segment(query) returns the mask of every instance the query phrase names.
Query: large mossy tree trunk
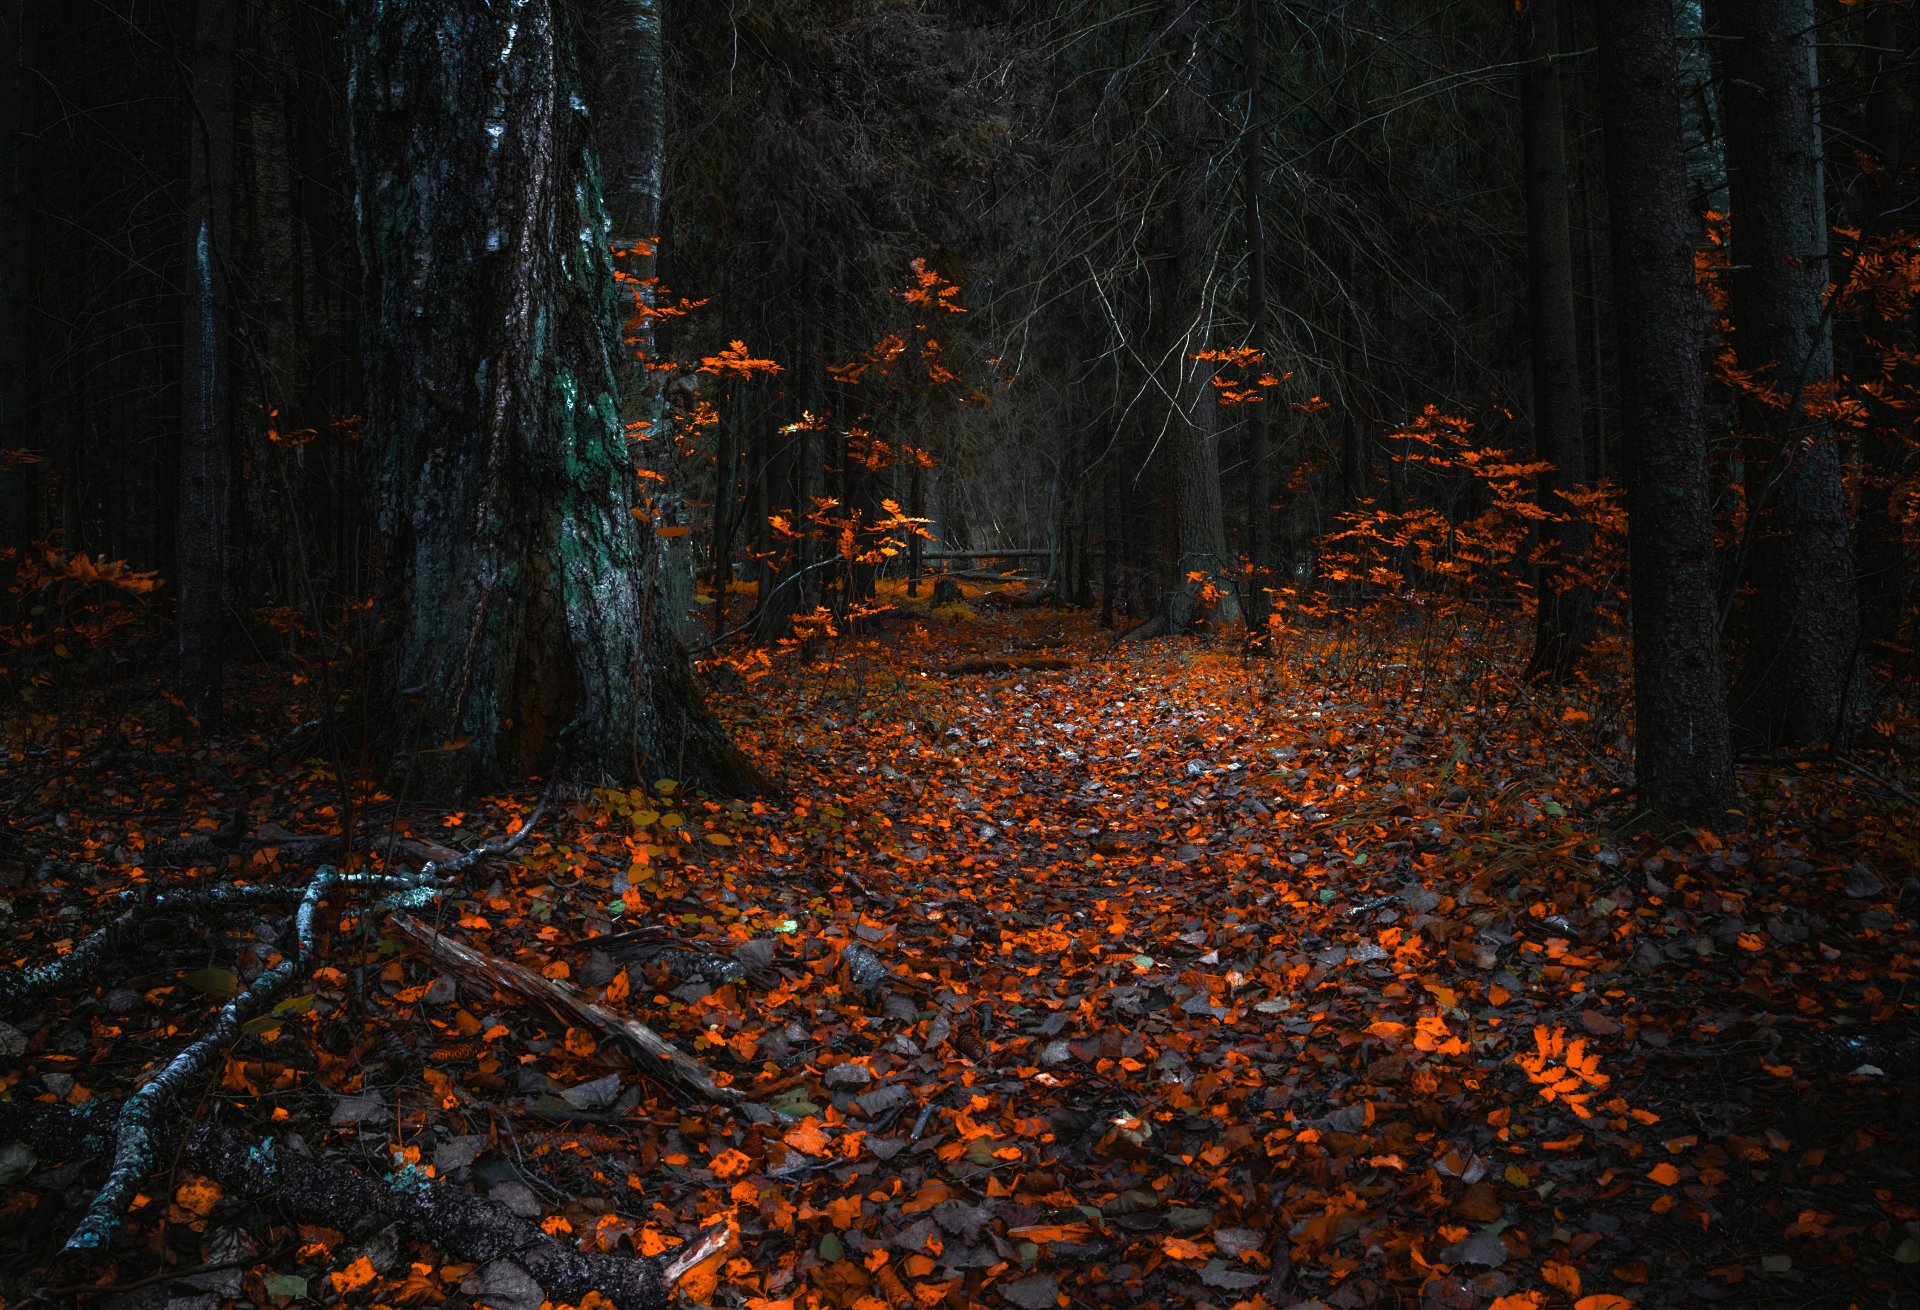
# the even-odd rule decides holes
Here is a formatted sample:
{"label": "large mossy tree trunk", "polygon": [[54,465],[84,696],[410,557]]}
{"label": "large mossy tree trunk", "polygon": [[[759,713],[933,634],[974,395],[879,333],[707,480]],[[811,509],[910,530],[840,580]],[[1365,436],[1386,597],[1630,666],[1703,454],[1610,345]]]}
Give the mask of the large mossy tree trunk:
{"label": "large mossy tree trunk", "polygon": [[701,705],[671,626],[650,605],[644,578],[652,538],[634,515],[638,482],[621,427],[611,237],[567,6],[556,0],[393,0],[354,7],[349,36],[349,106],[366,295],[367,426],[375,463],[374,510],[386,577],[385,604],[414,794],[450,798],[544,774],[613,785],[666,774],[742,790],[755,781]]}
{"label": "large mossy tree trunk", "polygon": [[1687,178],[1681,149],[1672,0],[1610,0],[1599,8],[1599,63],[1626,452],[1636,720],[1636,781],[1644,806],[1665,820],[1701,823],[1718,821],[1733,800],[1733,777],[1715,592],[1714,549],[1703,423],[1703,382],[1699,356],[1701,306],[1694,287],[1692,218],[1687,209]]}
{"label": "large mossy tree trunk", "polygon": [[1765,394],[1742,392],[1738,420],[1750,439],[1745,478],[1752,545],[1746,573],[1753,589],[1743,622],[1745,652],[1733,706],[1741,727],[1765,745],[1805,746],[1830,741],[1845,728],[1848,692],[1858,694],[1859,619],[1841,455],[1829,425],[1806,405],[1810,388],[1830,377],[1833,361],[1831,321],[1822,308],[1829,276],[1823,157],[1817,115],[1813,0],[1737,0],[1712,6],[1723,98],[1733,268],[1728,277],[1734,354]]}

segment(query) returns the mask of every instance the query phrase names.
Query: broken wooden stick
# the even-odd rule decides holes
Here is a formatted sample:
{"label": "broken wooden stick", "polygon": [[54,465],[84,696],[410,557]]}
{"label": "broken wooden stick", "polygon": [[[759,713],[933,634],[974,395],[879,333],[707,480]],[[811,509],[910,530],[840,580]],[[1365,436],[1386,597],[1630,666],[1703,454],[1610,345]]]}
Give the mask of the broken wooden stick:
{"label": "broken wooden stick", "polygon": [[622,1042],[659,1063],[649,1069],[717,1104],[740,1100],[742,1092],[720,1086],[709,1068],[639,1021],[624,1017],[583,998],[567,984],[542,977],[520,965],[484,953],[452,939],[408,916],[395,914],[390,926],[401,939],[460,976],[547,1006],[563,1020],[574,1020]]}

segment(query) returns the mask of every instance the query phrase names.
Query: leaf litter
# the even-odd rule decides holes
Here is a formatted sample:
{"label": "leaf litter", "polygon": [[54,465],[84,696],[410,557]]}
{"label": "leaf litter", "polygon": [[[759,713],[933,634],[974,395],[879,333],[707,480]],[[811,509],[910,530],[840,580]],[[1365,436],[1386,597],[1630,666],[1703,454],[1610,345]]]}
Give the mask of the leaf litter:
{"label": "leaf litter", "polygon": [[[1812,771],[1766,776],[1749,787],[1747,832],[1620,835],[1622,757],[1605,688],[1516,697],[1465,678],[1392,696],[1325,675],[1310,646],[1268,662],[1178,643],[1115,647],[1081,619],[1018,613],[845,642],[826,663],[775,668],[720,705],[739,741],[788,791],[782,800],[726,801],[663,782],[580,798],[444,906],[431,930],[572,998],[545,1008],[459,972],[369,915],[338,922],[309,994],[238,1043],[199,1108],[379,1170],[414,1168],[474,1189],[588,1250],[666,1250],[719,1217],[738,1226],[738,1246],[681,1284],[691,1300],[761,1310],[903,1306],[1571,1306],[1888,1303],[1920,1264],[1913,1119],[1916,926],[1910,815]],[[101,746],[121,725],[15,755],[25,802],[7,888],[9,959],[28,964],[73,945],[123,889],[168,877],[168,848],[226,825],[245,837],[187,848],[200,877],[282,881],[305,874],[276,851],[339,830],[346,810],[386,827],[352,864],[376,867],[395,842],[468,845],[526,818],[530,795],[429,817],[300,765],[199,757],[155,741],[133,763]],[[3,1032],[8,1097],[80,1106],[165,1056],[277,953],[273,925],[241,917],[204,934],[162,928],[134,962]],[[419,1304],[458,1295],[538,1306],[539,1289],[362,1234],[256,1222],[237,1288],[205,1302]],[[207,1179],[152,1179],[121,1272],[209,1265],[249,1222]],[[1,1223],[15,1233],[54,1232],[82,1165],[6,1155]],[[715,1095],[698,1095],[582,1013],[641,1022],[711,1073]],[[1021,652],[1065,642],[1082,657],[1034,667]]]}

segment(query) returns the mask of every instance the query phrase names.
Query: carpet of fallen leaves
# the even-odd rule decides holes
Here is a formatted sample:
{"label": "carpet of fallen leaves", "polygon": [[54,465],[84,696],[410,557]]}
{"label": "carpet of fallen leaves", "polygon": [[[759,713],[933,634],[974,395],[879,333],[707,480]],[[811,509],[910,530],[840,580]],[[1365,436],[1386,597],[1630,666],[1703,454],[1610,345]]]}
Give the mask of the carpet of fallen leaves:
{"label": "carpet of fallen leaves", "polygon": [[[1742,830],[1608,836],[1630,809],[1619,689],[1520,692],[1491,669],[1305,635],[1264,663],[1188,641],[1118,645],[1084,619],[1022,611],[896,626],[720,693],[730,728],[788,794],[759,802],[705,798],[676,785],[594,793],[552,815],[510,864],[485,867],[437,926],[654,1025],[747,1096],[728,1108],[680,1099],[594,1035],[441,975],[365,919],[340,922],[309,994],[245,1038],[197,1110],[382,1171],[411,1161],[599,1249],[661,1250],[716,1216],[734,1216],[740,1243],[682,1287],[693,1300],[734,1307],[1488,1307],[1913,1305],[1920,1257],[1914,811],[1891,750],[1852,770],[1787,763],[1747,774]],[[304,878],[285,852],[354,818],[382,826],[363,863],[406,858],[394,838],[471,846],[530,812],[533,793],[440,816],[266,753],[279,722],[264,708],[253,745],[211,755],[142,733],[138,708],[121,704],[97,723],[43,723],[8,749],[7,962],[36,962],[99,921],[104,898],[143,878]],[[176,1269],[172,1305],[429,1304],[465,1295],[506,1310],[535,1310],[539,1295],[383,1237],[261,1222],[191,1175],[154,1179],[106,1278],[120,1287]],[[110,1096],[185,1040],[224,991],[274,958],[275,922],[163,932],[149,953],[43,1015],[7,1016],[6,1093],[75,1103]],[[0,1163],[8,1290],[36,1288],[98,1169],[11,1151]]]}

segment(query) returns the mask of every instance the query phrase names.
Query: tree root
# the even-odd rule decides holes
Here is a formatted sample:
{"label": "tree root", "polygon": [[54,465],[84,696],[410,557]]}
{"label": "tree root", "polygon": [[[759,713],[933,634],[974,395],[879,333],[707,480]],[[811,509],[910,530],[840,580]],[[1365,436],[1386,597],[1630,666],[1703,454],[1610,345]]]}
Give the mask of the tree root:
{"label": "tree root", "polygon": [[83,981],[92,966],[124,944],[143,923],[160,914],[204,913],[233,906],[296,900],[293,954],[260,974],[218,1011],[206,1032],[183,1049],[122,1104],[113,1129],[112,1164],[107,1178],[66,1244],[69,1251],[102,1249],[121,1222],[142,1181],[154,1170],[158,1156],[156,1128],[188,1087],[212,1071],[249,1022],[269,1009],[310,972],[317,941],[317,916],[320,906],[340,889],[386,892],[382,907],[395,910],[429,905],[453,885],[450,879],[488,856],[507,853],[524,841],[545,809],[544,801],[508,841],[479,848],[444,864],[428,863],[415,872],[395,874],[341,873],[323,867],[301,888],[231,886],[139,895],[116,918],[52,964],[18,971],[0,980],[0,997],[10,1008]]}
{"label": "tree root", "polygon": [[481,952],[456,941],[405,915],[394,915],[390,925],[399,938],[452,971],[472,981],[515,994],[550,1008],[564,1021],[576,1021],[624,1043],[652,1059],[647,1069],[715,1104],[738,1102],[743,1093],[719,1086],[709,1068],[639,1021],[624,1017],[586,1000],[565,985],[542,977],[517,964]]}
{"label": "tree root", "polygon": [[[414,1167],[378,1180],[343,1163],[296,1154],[272,1138],[257,1142],[234,1129],[204,1124],[189,1131],[180,1151],[183,1164],[219,1183],[228,1197],[246,1201],[256,1209],[269,1207],[293,1221],[357,1232],[372,1226],[396,1225],[406,1237],[432,1246],[455,1260],[477,1262],[511,1258],[554,1300],[576,1302],[596,1289],[624,1310],[654,1310],[669,1303],[675,1286],[693,1267],[728,1250],[735,1238],[727,1224],[711,1225],[682,1246],[652,1257],[584,1252],[466,1190],[428,1178]],[[101,1116],[33,1103],[0,1103],[0,1138],[25,1138],[51,1153],[75,1156],[105,1149],[110,1137]]]}
{"label": "tree root", "polygon": [[623,1310],[650,1310],[668,1304],[676,1284],[695,1266],[727,1250],[735,1239],[726,1224],[711,1226],[682,1246],[653,1257],[583,1252],[467,1191],[431,1180],[412,1169],[378,1181],[344,1165],[299,1157],[277,1147],[272,1138],[256,1145],[237,1131],[209,1126],[192,1132],[183,1155],[187,1164],[253,1204],[272,1204],[299,1221],[352,1231],[370,1220],[398,1226],[407,1237],[429,1244],[459,1260],[481,1262],[510,1257],[555,1301],[578,1302],[590,1291],[599,1291]]}
{"label": "tree root", "polygon": [[315,920],[320,905],[337,886],[370,886],[400,894],[434,895],[434,889],[402,876],[352,874],[321,871],[308,883],[295,915],[296,954],[264,972],[220,1009],[204,1034],[177,1053],[166,1066],[123,1103],[116,1123],[112,1169],[67,1243],[67,1250],[101,1249],[121,1222],[135,1193],[157,1163],[155,1125],[189,1085],[215,1069],[227,1047],[237,1040],[246,1024],[266,1011],[310,971],[317,932]]}

